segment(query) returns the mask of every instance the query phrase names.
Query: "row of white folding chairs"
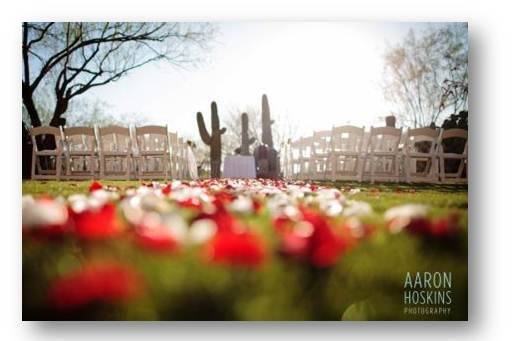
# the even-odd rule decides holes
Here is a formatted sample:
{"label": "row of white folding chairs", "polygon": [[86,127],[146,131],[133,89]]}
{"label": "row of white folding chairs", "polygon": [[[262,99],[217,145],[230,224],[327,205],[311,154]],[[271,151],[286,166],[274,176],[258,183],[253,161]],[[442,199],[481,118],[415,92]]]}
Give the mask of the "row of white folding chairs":
{"label": "row of white folding chairs", "polygon": [[[32,160],[32,179],[76,179],[93,178],[116,179],[140,179],[183,178],[187,176],[186,143],[176,133],[168,132],[167,126],[155,126],[129,127],[114,126],[100,127],[45,127],[34,127],[30,130],[33,145]],[[42,141],[52,135],[51,140],[56,143],[51,145]],[[45,148],[41,150],[37,147],[45,145]]]}
{"label": "row of white folding chairs", "polygon": [[[365,132],[364,127],[340,126],[330,130],[314,132],[312,136],[303,138],[285,144],[281,152],[283,163],[284,176],[288,179],[339,180],[364,181],[362,180],[392,182],[467,183],[468,134],[466,130],[458,129],[435,129],[427,128],[409,129],[402,133],[402,128],[382,127],[371,127],[370,132]],[[456,150],[444,150],[446,140],[458,140]]]}

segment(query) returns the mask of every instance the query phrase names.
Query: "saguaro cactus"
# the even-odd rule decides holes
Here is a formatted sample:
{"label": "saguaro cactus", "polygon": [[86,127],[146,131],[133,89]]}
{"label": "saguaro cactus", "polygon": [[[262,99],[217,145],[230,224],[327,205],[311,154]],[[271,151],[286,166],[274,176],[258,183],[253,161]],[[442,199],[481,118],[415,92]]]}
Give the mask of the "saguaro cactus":
{"label": "saguaro cactus", "polygon": [[272,148],[273,148],[273,144],[272,131],[271,124],[272,126],[273,122],[270,118],[270,112],[268,100],[267,96],[264,94],[262,97],[262,143]]}
{"label": "saguaro cactus", "polygon": [[212,178],[220,178],[221,174],[220,170],[221,166],[221,135],[225,133],[226,128],[220,128],[220,124],[218,115],[217,110],[217,106],[215,102],[211,102],[211,133],[209,134],[205,126],[203,116],[201,112],[197,112],[197,121],[201,138],[204,143],[210,147],[210,153],[211,175]]}
{"label": "saguaro cactus", "polygon": [[249,150],[249,146],[255,142],[257,138],[251,137],[253,138],[249,138],[249,119],[247,113],[243,113],[241,116],[241,123],[242,127],[241,134],[241,139],[240,154],[243,155],[250,155]]}
{"label": "saguaro cactus", "polygon": [[272,131],[271,126],[273,122],[270,118],[270,110],[267,96],[263,94],[262,101],[262,142],[263,144],[256,148],[254,152],[257,169],[257,176],[263,178],[278,178],[280,170],[278,152],[274,149],[273,144]]}

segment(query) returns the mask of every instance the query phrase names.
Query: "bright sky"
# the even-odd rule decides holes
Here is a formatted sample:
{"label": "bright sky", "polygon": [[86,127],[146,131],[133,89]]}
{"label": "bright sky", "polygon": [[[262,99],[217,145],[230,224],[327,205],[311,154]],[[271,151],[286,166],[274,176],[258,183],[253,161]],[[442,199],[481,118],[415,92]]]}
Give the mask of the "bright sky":
{"label": "bright sky", "polygon": [[221,120],[233,108],[260,107],[262,93],[266,93],[269,98],[271,113],[288,117],[297,123],[300,134],[308,134],[315,130],[329,129],[333,126],[348,123],[367,126],[383,124],[383,117],[393,109],[384,99],[380,85],[383,72],[383,54],[387,43],[393,44],[401,40],[410,28],[421,29],[427,24],[407,23],[296,22],[219,23],[220,33],[206,63],[191,70],[179,70],[166,64],[150,65],[135,71],[119,81],[89,92],[87,96],[108,102],[114,115],[142,113],[151,124],[168,124],[170,130],[176,131],[189,138],[199,138],[195,115],[198,110],[207,114],[206,119],[209,125],[209,104],[214,100],[218,103]]}

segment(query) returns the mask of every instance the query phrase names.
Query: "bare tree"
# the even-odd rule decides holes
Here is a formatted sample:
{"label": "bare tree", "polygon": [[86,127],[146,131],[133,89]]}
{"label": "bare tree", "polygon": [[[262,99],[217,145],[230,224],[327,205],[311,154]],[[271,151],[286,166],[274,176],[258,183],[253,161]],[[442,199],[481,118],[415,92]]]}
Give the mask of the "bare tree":
{"label": "bare tree", "polygon": [[153,62],[164,60],[176,66],[192,65],[201,59],[201,52],[207,49],[216,31],[215,27],[207,23],[130,23],[124,22],[106,23],[32,23],[24,22],[23,26],[22,47],[23,72],[22,83],[22,96],[23,104],[32,126],[41,126],[41,118],[35,98],[36,92],[45,84],[53,89],[55,100],[50,125],[57,126],[62,122],[62,116],[68,108],[71,100],[89,90],[118,80],[131,71]]}
{"label": "bare tree", "polygon": [[145,124],[147,120],[143,113],[132,113],[129,115],[116,116],[109,113],[110,105],[104,101],[84,99],[78,98],[70,104],[69,108],[66,113],[66,124],[72,126],[87,126],[91,127],[95,125],[103,126],[112,125],[128,125],[132,124],[136,126]]}
{"label": "bare tree", "polygon": [[456,112],[460,110],[467,110],[468,104],[468,46],[467,23],[456,23],[435,27],[431,27],[417,35],[414,30],[410,30],[404,41],[394,46],[389,47],[385,54],[384,83],[384,92],[386,99],[395,104],[396,112],[403,125],[418,127],[426,126],[437,122],[439,118]]}

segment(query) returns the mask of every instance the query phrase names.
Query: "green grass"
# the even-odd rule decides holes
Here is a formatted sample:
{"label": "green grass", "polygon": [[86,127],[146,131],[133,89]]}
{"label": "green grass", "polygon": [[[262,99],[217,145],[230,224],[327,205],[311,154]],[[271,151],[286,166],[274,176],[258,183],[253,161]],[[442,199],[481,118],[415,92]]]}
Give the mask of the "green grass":
{"label": "green grass", "polygon": [[[87,193],[90,185],[93,181],[42,181],[28,180],[22,182],[22,194],[25,195],[29,194],[37,196],[41,195],[60,196],[67,196],[78,193]],[[121,190],[131,187],[135,187],[140,186],[141,182],[139,181],[126,181],[110,180],[112,181],[103,180],[100,182],[104,185],[117,187]]]}

